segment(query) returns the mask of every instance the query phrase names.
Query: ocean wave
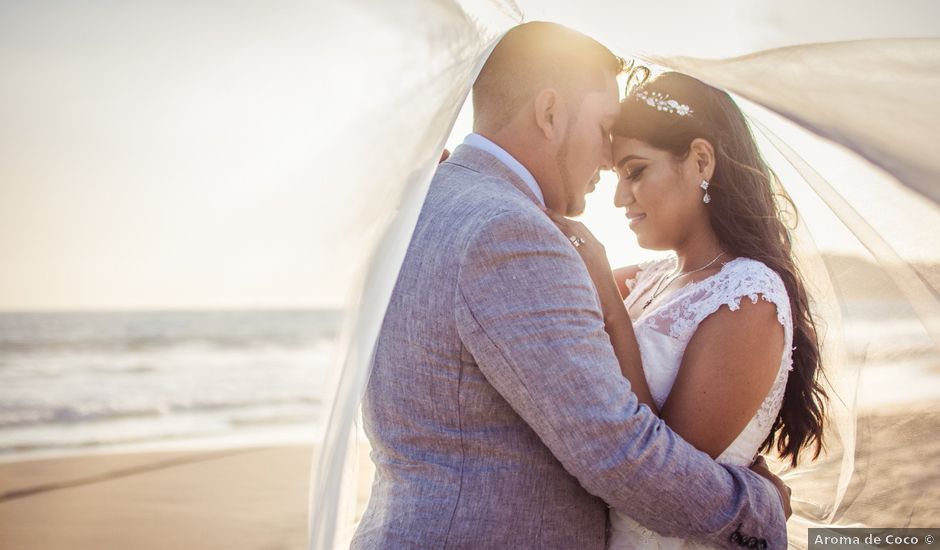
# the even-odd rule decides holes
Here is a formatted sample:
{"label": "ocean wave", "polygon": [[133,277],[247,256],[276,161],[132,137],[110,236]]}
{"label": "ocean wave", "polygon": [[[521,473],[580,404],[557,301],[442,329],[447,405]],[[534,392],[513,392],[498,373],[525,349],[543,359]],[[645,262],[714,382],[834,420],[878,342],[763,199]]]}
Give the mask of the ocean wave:
{"label": "ocean wave", "polygon": [[53,406],[45,408],[0,408],[0,429],[43,424],[66,424],[73,425],[92,422],[112,421],[136,418],[163,418],[183,413],[218,413],[227,411],[236,412],[250,408],[265,407],[278,407],[294,405],[315,406],[321,403],[320,397],[312,395],[297,395],[278,398],[222,400],[214,399],[200,401],[194,400],[136,405],[94,403]]}
{"label": "ocean wave", "polygon": [[21,440],[6,440],[0,437],[0,458],[7,459],[11,457],[23,458],[52,451],[56,454],[91,451],[96,449],[115,451],[123,448],[132,449],[136,446],[144,445],[152,449],[170,449],[173,443],[205,444],[220,443],[254,444],[269,441],[281,443],[313,441],[320,437],[318,429],[306,423],[290,424],[289,429],[260,431],[244,430],[234,432],[230,430],[208,428],[198,429],[175,433],[108,434],[103,436],[91,436],[69,440],[53,440],[43,437],[25,438]]}
{"label": "ocean wave", "polygon": [[341,312],[333,310],[207,311],[123,312],[64,312],[0,313],[0,349],[4,353],[17,353],[61,351],[145,351],[182,345],[226,349],[242,349],[268,345],[287,348],[316,346],[319,342],[335,340],[342,318]]}
{"label": "ocean wave", "polygon": [[314,337],[281,337],[277,336],[259,337],[187,337],[183,336],[165,337],[142,337],[138,338],[114,337],[84,338],[80,340],[35,338],[28,341],[0,341],[3,354],[62,353],[105,352],[109,353],[162,351],[174,348],[193,348],[208,351],[217,350],[242,350],[266,347],[285,349],[304,349],[335,341],[335,334]]}

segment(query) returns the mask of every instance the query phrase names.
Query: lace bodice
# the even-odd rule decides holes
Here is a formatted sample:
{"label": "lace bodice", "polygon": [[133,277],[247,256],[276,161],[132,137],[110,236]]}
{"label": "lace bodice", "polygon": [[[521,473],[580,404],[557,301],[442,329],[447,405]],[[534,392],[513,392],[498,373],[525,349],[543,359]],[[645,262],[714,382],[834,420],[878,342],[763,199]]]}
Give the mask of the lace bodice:
{"label": "lace bodice", "polygon": [[[788,295],[779,275],[762,263],[748,258],[737,258],[725,264],[717,274],[681,288],[652,309],[643,312],[634,322],[645,373],[653,398],[658,407],[662,407],[675,381],[686,348],[701,321],[725,305],[734,311],[740,308],[741,300],[748,299],[755,303],[761,298],[776,305],[777,317],[784,329],[785,342],[776,379],[757,412],[740,434],[716,460],[728,465],[749,465],[761,444],[768,435],[782,403],[788,374],[792,367],[792,321]],[[689,541],[661,536],[643,527],[617,510],[611,510],[611,549],[685,549],[702,547]],[[675,270],[676,257],[643,264],[635,279],[626,282],[631,292],[626,301],[629,308],[665,274]]]}

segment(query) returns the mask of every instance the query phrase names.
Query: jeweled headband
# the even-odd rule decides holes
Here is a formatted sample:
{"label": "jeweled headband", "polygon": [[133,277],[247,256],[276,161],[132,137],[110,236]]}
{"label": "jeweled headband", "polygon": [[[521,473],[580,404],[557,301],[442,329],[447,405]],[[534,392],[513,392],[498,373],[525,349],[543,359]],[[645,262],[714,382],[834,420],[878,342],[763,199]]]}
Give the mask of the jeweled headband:
{"label": "jeweled headband", "polygon": [[647,91],[642,89],[637,91],[633,94],[633,98],[637,101],[644,103],[660,111],[667,112],[681,116],[691,116],[694,112],[688,105],[680,103],[664,93]]}

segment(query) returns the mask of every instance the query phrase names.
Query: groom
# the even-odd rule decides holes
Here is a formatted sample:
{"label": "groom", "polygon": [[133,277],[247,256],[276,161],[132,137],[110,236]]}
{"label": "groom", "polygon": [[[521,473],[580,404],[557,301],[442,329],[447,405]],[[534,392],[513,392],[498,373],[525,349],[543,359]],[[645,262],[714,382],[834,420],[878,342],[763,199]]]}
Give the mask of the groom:
{"label": "groom", "polygon": [[436,170],[384,320],[363,405],[364,426],[372,444],[376,475],[369,504],[353,541],[352,548],[513,548],[604,549],[608,505],[622,510],[652,530],[727,548],[786,548],[785,512],[775,484],[745,468],[723,467],[683,441],[645,407],[639,407],[610,345],[592,282],[574,247],[544,213],[543,208],[562,214],[579,214],[598,169],[610,169],[609,130],[619,112],[616,78],[621,61],[594,40],[554,24],[532,22],[512,29],[493,51],[474,86],[474,133]]}

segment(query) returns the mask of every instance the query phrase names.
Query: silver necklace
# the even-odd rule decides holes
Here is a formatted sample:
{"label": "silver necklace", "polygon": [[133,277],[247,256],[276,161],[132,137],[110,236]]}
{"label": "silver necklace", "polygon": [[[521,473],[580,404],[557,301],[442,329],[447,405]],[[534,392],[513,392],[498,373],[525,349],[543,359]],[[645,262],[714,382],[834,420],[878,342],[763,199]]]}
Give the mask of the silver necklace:
{"label": "silver necklace", "polygon": [[[653,294],[644,304],[642,308],[644,310],[648,308],[652,302],[674,282],[678,278],[684,275],[692,274],[703,270],[711,266],[720,258],[724,255],[723,250],[714,258],[703,266],[693,270],[685,272],[679,271],[668,277],[661,277]],[[667,284],[663,285],[663,283],[666,279],[670,279]]]}

